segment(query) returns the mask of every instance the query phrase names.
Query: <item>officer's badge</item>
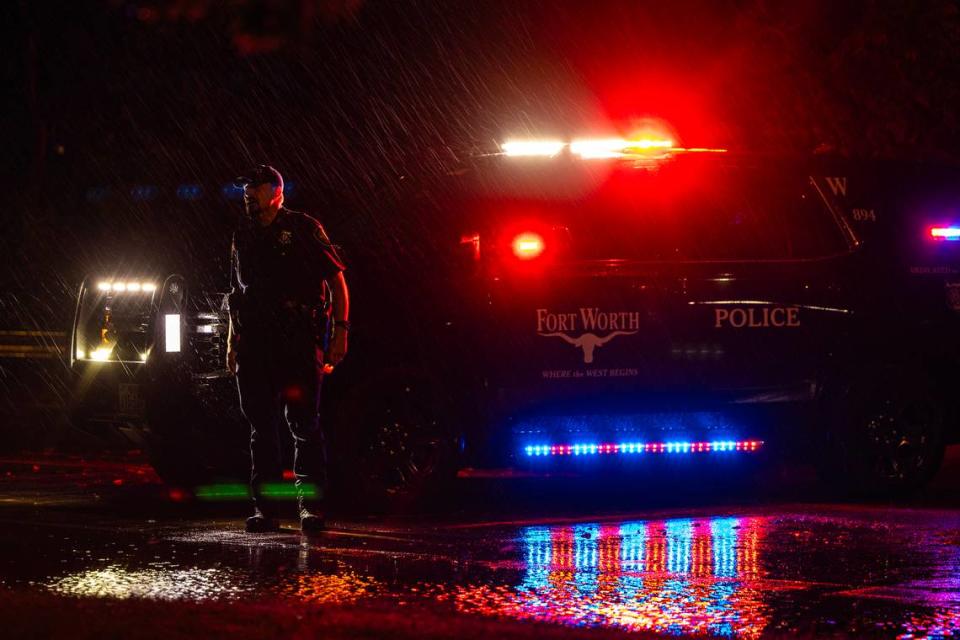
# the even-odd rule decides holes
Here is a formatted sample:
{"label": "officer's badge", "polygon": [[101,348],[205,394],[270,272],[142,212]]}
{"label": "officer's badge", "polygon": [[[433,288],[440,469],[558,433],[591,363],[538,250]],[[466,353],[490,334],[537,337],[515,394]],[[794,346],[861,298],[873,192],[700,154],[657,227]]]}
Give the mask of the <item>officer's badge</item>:
{"label": "officer's badge", "polygon": [[292,242],[292,232],[285,230],[281,231],[278,237],[278,240],[281,245],[290,245]]}

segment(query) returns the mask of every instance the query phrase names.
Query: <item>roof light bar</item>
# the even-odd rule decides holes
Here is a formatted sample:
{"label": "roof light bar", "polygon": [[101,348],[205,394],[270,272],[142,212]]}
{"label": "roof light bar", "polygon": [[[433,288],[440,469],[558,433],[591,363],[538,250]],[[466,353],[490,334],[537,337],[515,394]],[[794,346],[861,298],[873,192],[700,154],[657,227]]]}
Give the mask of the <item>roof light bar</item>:
{"label": "roof light bar", "polygon": [[625,455],[650,453],[659,454],[680,454],[722,452],[757,452],[765,442],[761,440],[729,440],[727,441],[693,442],[685,441],[655,442],[596,443],[528,445],[522,450],[527,457],[563,456]]}
{"label": "roof light bar", "polygon": [[930,235],[935,239],[939,240],[956,241],[960,240],[960,226],[950,226],[948,227],[934,227],[930,229]]}
{"label": "roof light bar", "polygon": [[587,139],[576,139],[569,143],[557,140],[510,140],[501,144],[502,152],[509,157],[553,157],[562,152],[565,148],[569,148],[570,153],[584,159],[599,159],[636,158],[640,159],[659,158],[669,155],[688,153],[726,153],[728,149],[697,147],[677,147],[673,139],[663,138],[642,138],[638,139],[606,138]]}
{"label": "roof light bar", "polygon": [[667,139],[639,139],[641,140],[628,141],[626,147],[628,149],[637,149],[641,150],[652,149],[673,149],[675,148],[673,140]]}
{"label": "roof light bar", "polygon": [[608,138],[606,139],[583,139],[573,141],[570,145],[570,149],[572,153],[586,159],[592,159],[615,158],[620,157],[629,145],[627,140],[616,138]]}

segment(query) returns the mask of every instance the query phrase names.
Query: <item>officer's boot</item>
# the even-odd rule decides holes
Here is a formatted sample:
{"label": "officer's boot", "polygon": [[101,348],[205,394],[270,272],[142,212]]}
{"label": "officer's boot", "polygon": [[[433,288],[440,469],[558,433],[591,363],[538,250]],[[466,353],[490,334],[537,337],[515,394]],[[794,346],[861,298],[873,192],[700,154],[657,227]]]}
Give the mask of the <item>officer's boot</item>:
{"label": "officer's boot", "polygon": [[301,531],[308,534],[321,532],[325,530],[325,520],[324,515],[320,512],[304,509],[300,511],[301,527]]}
{"label": "officer's boot", "polygon": [[246,520],[245,527],[246,532],[253,533],[266,533],[279,531],[279,522],[277,518],[263,512],[259,507],[255,507],[254,514]]}
{"label": "officer's boot", "polygon": [[308,534],[322,532],[325,528],[325,515],[322,502],[312,499],[307,499],[304,495],[299,495],[298,499],[299,513],[301,525],[301,531]]}

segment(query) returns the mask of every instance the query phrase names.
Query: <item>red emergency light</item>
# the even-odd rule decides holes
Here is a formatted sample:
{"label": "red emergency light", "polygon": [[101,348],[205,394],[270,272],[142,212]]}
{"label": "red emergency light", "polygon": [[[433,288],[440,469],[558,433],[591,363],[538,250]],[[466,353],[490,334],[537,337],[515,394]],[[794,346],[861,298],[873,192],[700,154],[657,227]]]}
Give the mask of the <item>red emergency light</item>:
{"label": "red emergency light", "polygon": [[523,232],[515,236],[511,244],[514,255],[521,260],[531,260],[537,258],[544,252],[545,246],[543,237],[536,232]]}
{"label": "red emergency light", "polygon": [[953,225],[946,227],[932,227],[930,230],[930,235],[934,240],[960,241],[960,226]]}

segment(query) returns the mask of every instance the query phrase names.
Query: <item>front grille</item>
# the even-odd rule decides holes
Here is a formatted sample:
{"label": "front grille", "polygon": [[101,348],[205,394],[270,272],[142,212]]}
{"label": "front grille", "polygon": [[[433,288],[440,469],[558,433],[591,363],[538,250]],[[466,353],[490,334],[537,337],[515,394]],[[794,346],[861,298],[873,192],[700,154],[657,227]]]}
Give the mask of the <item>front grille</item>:
{"label": "front grille", "polygon": [[191,372],[195,378],[221,377],[228,374],[225,366],[228,326],[228,315],[225,304],[225,293],[200,293],[190,297],[189,308],[190,313],[186,317],[185,327],[187,347],[192,356]]}

